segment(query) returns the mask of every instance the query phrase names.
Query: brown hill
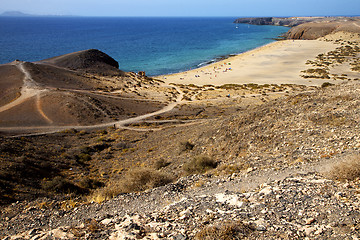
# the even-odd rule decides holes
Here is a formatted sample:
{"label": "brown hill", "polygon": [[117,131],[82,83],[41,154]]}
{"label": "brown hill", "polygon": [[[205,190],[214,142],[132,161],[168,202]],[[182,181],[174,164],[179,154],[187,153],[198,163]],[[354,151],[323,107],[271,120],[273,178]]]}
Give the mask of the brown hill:
{"label": "brown hill", "polygon": [[0,90],[1,88],[0,95],[0,107],[5,104],[10,102],[17,98],[20,94],[20,90],[23,84],[22,77],[23,77],[22,73],[18,71],[18,70],[15,66],[9,65],[3,65],[1,66],[0,67]]}
{"label": "brown hill", "polygon": [[341,18],[334,20],[305,23],[294,27],[289,30],[285,35],[286,38],[291,39],[295,39],[312,40],[320,38],[332,33],[343,31],[344,32],[360,33],[360,18]]}
{"label": "brown hill", "polygon": [[[155,91],[160,84],[146,77],[138,77],[132,73],[126,73],[118,69],[118,63],[106,54],[96,50],[92,49],[84,51],[72,53],[33,63],[17,61],[0,66],[0,86],[2,90],[0,94],[0,127],[13,127],[50,126],[67,126],[90,125],[113,121],[156,111],[165,104],[157,101],[150,101],[137,92],[137,88],[144,86]],[[160,99],[167,100],[165,94],[161,92]],[[118,91],[114,94],[108,93],[112,91]]]}
{"label": "brown hill", "polygon": [[85,70],[93,72],[107,74],[107,75],[120,74],[124,74],[124,72],[119,70],[119,66],[118,62],[108,55],[98,50],[94,49],[88,49],[90,50],[85,50],[68,54],[63,55],[40,61],[38,62],[40,63],[57,66],[58,67],[70,69],[75,70]]}

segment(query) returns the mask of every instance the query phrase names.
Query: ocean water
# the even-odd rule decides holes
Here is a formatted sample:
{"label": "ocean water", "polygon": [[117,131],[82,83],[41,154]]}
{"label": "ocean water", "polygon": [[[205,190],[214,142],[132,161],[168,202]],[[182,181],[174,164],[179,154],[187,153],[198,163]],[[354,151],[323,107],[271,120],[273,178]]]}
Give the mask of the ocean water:
{"label": "ocean water", "polygon": [[241,53],[271,42],[275,38],[289,29],[285,27],[271,26],[257,26],[232,23],[236,18],[144,18],[78,17],[0,17],[0,64],[7,63],[17,59],[24,61],[36,61],[68,53],[92,48],[101,50],[109,55],[119,62],[120,68],[125,71],[145,71],[150,76],[173,73],[194,68],[222,56]]}

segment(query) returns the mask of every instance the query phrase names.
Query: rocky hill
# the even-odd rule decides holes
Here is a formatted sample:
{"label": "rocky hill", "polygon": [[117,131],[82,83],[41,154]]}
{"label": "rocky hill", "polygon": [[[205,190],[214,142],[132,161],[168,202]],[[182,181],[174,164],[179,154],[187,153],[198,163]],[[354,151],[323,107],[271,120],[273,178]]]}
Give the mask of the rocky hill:
{"label": "rocky hill", "polygon": [[239,18],[234,21],[234,23],[242,24],[261,25],[268,25],[283,26],[292,27],[305,23],[319,20],[323,20],[325,18],[319,17],[307,17],[309,18],[303,17],[291,17],[287,18],[273,17],[252,17],[248,18]]}
{"label": "rocky hill", "polygon": [[119,70],[119,66],[118,62],[108,55],[96,49],[91,49],[68,54],[43,60],[38,63],[53,65],[58,67],[70,69],[75,70],[90,70],[100,72],[111,72],[121,74],[125,74]]}

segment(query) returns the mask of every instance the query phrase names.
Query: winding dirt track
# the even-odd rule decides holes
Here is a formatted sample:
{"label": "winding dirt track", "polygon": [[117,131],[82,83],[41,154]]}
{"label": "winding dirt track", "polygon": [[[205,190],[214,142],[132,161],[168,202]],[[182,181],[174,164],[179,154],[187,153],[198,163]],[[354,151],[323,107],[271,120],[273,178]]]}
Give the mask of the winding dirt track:
{"label": "winding dirt track", "polygon": [[0,112],[3,112],[12,108],[20,104],[21,104],[27,100],[44,92],[48,90],[44,89],[41,89],[37,84],[32,78],[30,74],[25,68],[23,64],[24,63],[21,63],[16,65],[21,72],[23,72],[24,76],[23,81],[24,83],[21,89],[21,93],[20,97],[13,101],[1,107],[0,108]]}
{"label": "winding dirt track", "polygon": [[38,111],[43,118],[50,124],[54,123],[53,122],[45,113],[42,109],[41,102],[41,93],[40,93],[36,95],[36,106]]}
{"label": "winding dirt track", "polygon": [[[106,127],[114,126],[118,128],[127,128],[126,125],[138,122],[147,118],[162,114],[170,111],[175,108],[179,104],[186,102],[182,100],[184,94],[179,87],[175,86],[165,85],[163,87],[175,88],[179,94],[175,102],[172,102],[168,105],[163,108],[159,110],[154,112],[123,120],[105,123],[86,126],[51,126],[29,127],[0,127],[0,131],[7,132],[18,132],[22,131],[31,132],[35,132],[32,134],[20,135],[23,136],[49,134],[71,128],[79,130],[94,129]],[[50,90],[42,88],[32,79],[31,74],[27,71],[22,63],[16,65],[19,69],[24,75],[24,84],[21,90],[21,96],[12,102],[4,106],[0,107],[0,112],[8,110],[26,101],[33,97],[37,96],[36,103],[37,109],[43,118],[49,123],[54,123],[42,110],[41,105],[41,94]]]}

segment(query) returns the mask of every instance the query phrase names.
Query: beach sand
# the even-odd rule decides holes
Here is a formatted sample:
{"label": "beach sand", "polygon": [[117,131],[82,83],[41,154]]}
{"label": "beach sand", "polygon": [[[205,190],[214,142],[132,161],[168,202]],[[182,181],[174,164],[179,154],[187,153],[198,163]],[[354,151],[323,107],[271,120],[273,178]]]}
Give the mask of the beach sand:
{"label": "beach sand", "polygon": [[218,86],[225,84],[246,84],[250,83],[261,84],[283,84],[316,85],[320,85],[324,82],[332,82],[328,79],[306,79],[301,77],[301,71],[311,67],[306,64],[307,60],[314,60],[318,54],[328,52],[333,50],[339,46],[331,42],[315,40],[285,40],[271,43],[253,50],[223,60],[200,68],[184,72],[168,75],[157,76],[156,78],[168,83],[185,84],[194,84],[200,86],[208,84]]}

